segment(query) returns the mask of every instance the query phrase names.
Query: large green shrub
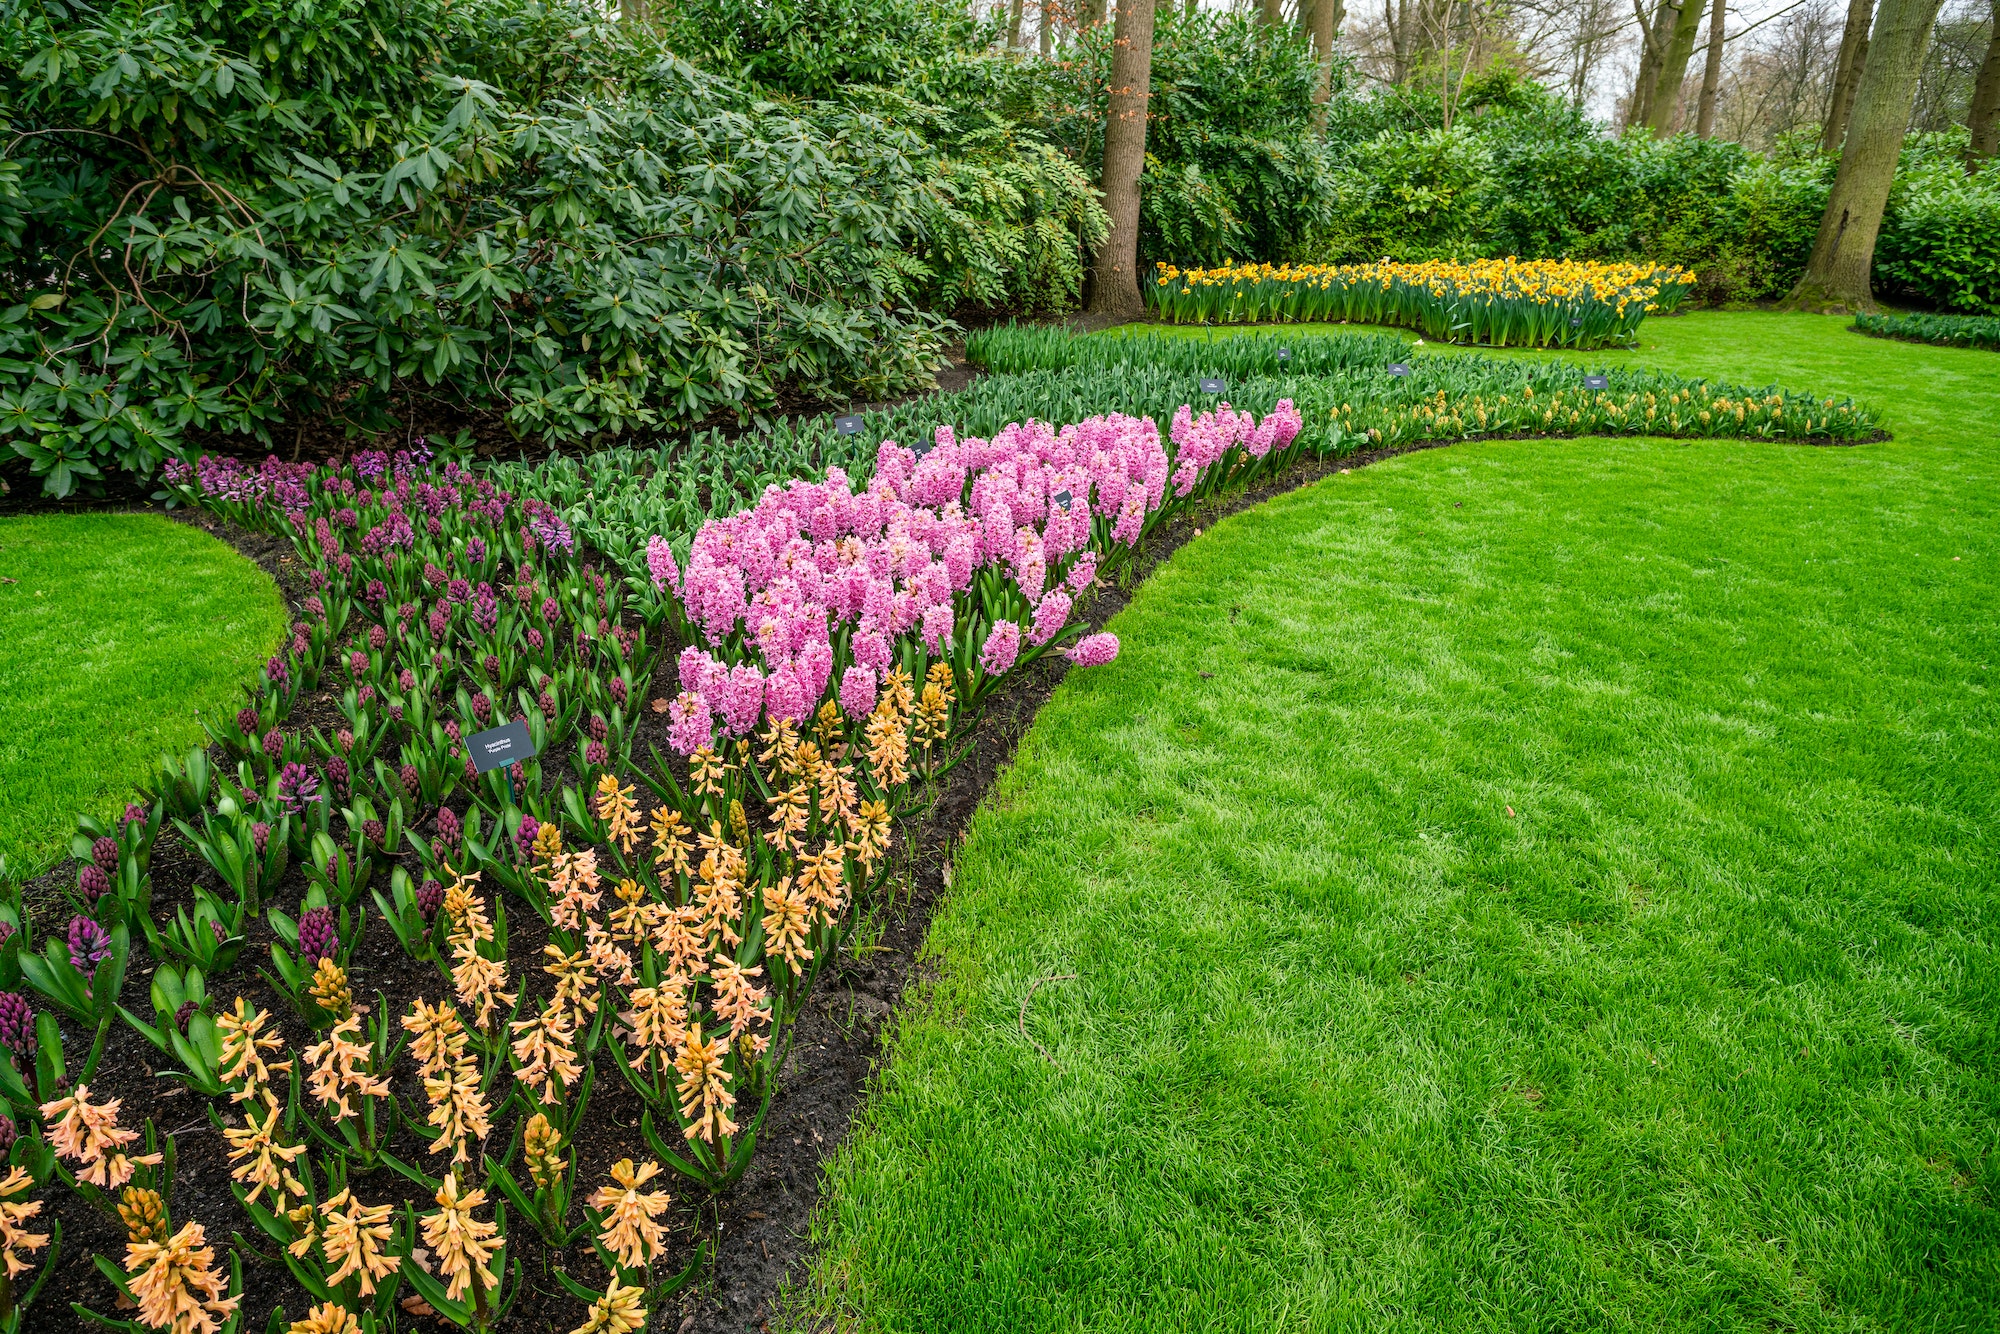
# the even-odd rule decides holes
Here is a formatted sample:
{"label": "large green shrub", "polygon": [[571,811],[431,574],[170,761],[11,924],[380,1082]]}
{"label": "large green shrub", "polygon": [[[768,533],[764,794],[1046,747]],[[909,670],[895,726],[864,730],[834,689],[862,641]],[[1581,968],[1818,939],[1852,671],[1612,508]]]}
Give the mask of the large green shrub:
{"label": "large green shrub", "polygon": [[305,0],[284,4],[39,2],[18,7],[0,34],[0,94],[13,150],[0,184],[0,430],[57,494],[113,464],[143,476],[188,432],[246,436],[270,445],[277,425],[324,418],[366,431],[501,416],[516,432],[565,440],[772,408],[784,392],[889,394],[925,381],[936,352],[936,321],[899,310],[898,243],[917,226],[917,136],[863,109],[783,108],[696,69],[575,0]]}

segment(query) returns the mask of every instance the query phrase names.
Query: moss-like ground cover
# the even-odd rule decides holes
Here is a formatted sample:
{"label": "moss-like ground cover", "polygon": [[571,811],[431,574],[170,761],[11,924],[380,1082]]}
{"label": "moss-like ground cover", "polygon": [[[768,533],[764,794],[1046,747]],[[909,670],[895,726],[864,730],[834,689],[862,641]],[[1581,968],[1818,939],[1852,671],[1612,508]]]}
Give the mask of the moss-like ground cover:
{"label": "moss-like ground cover", "polygon": [[33,870],[65,850],[79,811],[108,816],[119,810],[165,749],[180,753],[203,737],[198,712],[241,707],[242,691],[283,633],[286,613],[274,584],[254,564],[203,531],[150,514],[58,514],[0,520],[0,576],[13,582],[0,583],[0,851],[15,871]]}
{"label": "moss-like ground cover", "polygon": [[907,1007],[866,1121],[837,1159],[818,1226],[820,1299],[882,1330],[1980,1330],[2000,1311],[2000,757],[1992,690],[2000,603],[2000,374],[1988,353],[1855,338],[1839,319],[1708,313],[1646,323],[1631,362],[1864,397],[1897,438],[1853,449],[1643,440],[1472,443],[1407,456],[1325,481],[1219,523],[1153,577],[1118,621],[1119,662],[1064,683],[971,828],[929,946],[938,981]]}

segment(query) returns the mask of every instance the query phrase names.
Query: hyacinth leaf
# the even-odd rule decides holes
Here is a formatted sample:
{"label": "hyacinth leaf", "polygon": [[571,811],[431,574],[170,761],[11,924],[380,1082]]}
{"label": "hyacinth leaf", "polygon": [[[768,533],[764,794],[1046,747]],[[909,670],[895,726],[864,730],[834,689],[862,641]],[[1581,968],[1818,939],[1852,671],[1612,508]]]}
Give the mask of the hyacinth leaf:
{"label": "hyacinth leaf", "polygon": [[[719,1188],[720,1182],[717,1174],[693,1163],[676,1152],[661,1138],[653,1124],[651,1110],[642,1113],[641,1127],[643,1136],[658,1158],[667,1165],[688,1178],[711,1188]],[[696,1156],[702,1156],[701,1150],[696,1148]]]}
{"label": "hyacinth leaf", "polygon": [[[435,1194],[442,1186],[441,1179],[432,1177],[416,1167],[387,1152],[383,1152],[379,1156],[382,1163],[430,1193]],[[433,1139],[438,1132],[433,1128],[412,1123],[409,1127],[414,1130],[427,1131]]]}

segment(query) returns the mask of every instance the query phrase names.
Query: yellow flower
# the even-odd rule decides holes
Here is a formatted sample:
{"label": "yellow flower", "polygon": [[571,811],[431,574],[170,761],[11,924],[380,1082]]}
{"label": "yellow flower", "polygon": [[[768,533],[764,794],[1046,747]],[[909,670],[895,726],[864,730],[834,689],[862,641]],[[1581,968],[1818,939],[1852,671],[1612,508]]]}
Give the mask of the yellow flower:
{"label": "yellow flower", "polygon": [[491,1289],[491,1274],[486,1270],[500,1243],[494,1241],[497,1225],[472,1218],[472,1211],[486,1203],[485,1191],[476,1188],[461,1194],[455,1173],[446,1176],[434,1199],[439,1211],[422,1218],[423,1236],[442,1272],[449,1280],[447,1296],[453,1300],[462,1300],[476,1281],[483,1292]]}
{"label": "yellow flower", "polygon": [[331,1111],[336,1122],[360,1115],[349,1101],[350,1096],[377,1097],[387,1096],[390,1090],[387,1081],[371,1073],[373,1050],[371,1046],[353,1041],[361,1033],[359,1016],[351,1016],[330,1030],[327,1039],[306,1049],[303,1054],[312,1067],[307,1079],[311,1093]]}
{"label": "yellow flower", "polygon": [[269,1190],[276,1206],[282,1207],[283,1198],[289,1194],[305,1195],[303,1188],[287,1168],[307,1149],[305,1145],[285,1146],[279,1138],[278,1131],[281,1109],[269,1090],[265,1088],[266,1121],[258,1123],[254,1110],[246,1110],[244,1127],[224,1129],[224,1138],[231,1147],[228,1156],[231,1162],[249,1159],[231,1171],[233,1180],[253,1186],[245,1200],[254,1204],[262,1192]]}
{"label": "yellow flower", "polygon": [[631,1159],[622,1159],[609,1169],[613,1184],[601,1187],[591,1196],[590,1205],[605,1215],[599,1239],[615,1255],[623,1268],[641,1268],[656,1259],[665,1249],[665,1228],[658,1218],[671,1203],[671,1197],[664,1191],[644,1192],[640,1189],[661,1171],[658,1163],[650,1160],[637,1169]]}
{"label": "yellow flower", "polygon": [[634,1334],[645,1327],[648,1311],[640,1304],[644,1291],[641,1285],[621,1286],[615,1276],[604,1295],[592,1303],[586,1321],[571,1334]]}
{"label": "yellow flower", "polygon": [[360,1326],[355,1316],[333,1301],[310,1309],[306,1318],[290,1323],[286,1334],[360,1334]]}
{"label": "yellow flower", "polygon": [[392,1238],[391,1205],[363,1206],[345,1189],[322,1205],[321,1245],[328,1261],[338,1266],[327,1278],[332,1287],[355,1275],[360,1275],[359,1293],[365,1296],[375,1293],[375,1281],[395,1272],[401,1262],[398,1256],[384,1254],[381,1247]]}
{"label": "yellow flower", "polygon": [[220,1038],[220,1079],[226,1084],[242,1083],[242,1087],[232,1095],[232,1101],[248,1101],[277,1074],[290,1073],[291,1062],[266,1065],[261,1051],[282,1049],[285,1045],[281,1037],[260,1033],[269,1018],[268,1013],[254,1012],[245,999],[240,996],[235,999],[234,1012],[221,1015],[215,1022]]}
{"label": "yellow flower", "polygon": [[71,1096],[42,1104],[39,1110],[45,1121],[63,1118],[48,1129],[48,1141],[58,1156],[83,1166],[77,1178],[105,1190],[117,1189],[130,1180],[136,1165],[158,1165],[163,1159],[158,1153],[128,1157],[121,1148],[139,1139],[138,1133],[117,1126],[117,1113],[122,1101],[116,1098],[95,1107],[87,1102],[88,1088],[79,1084]]}
{"label": "yellow flower", "polygon": [[523,1131],[523,1155],[531,1177],[538,1189],[549,1189],[558,1179],[568,1164],[559,1156],[560,1144],[558,1135],[544,1113],[538,1111],[527,1122]]}
{"label": "yellow flower", "polygon": [[206,1245],[203,1225],[189,1222],[165,1243],[146,1241],[128,1244],[125,1266],[131,1295],[137,1303],[140,1323],[165,1334],[217,1334],[217,1317],[229,1317],[240,1303],[241,1297],[225,1297],[226,1283],[220,1270],[215,1267],[213,1249]]}
{"label": "yellow flower", "polygon": [[42,1202],[16,1199],[34,1187],[33,1178],[24,1168],[14,1166],[4,1180],[0,1180],[0,1255],[4,1255],[7,1277],[11,1280],[28,1271],[32,1264],[23,1253],[43,1249],[49,1241],[49,1234],[31,1234],[21,1226],[41,1212]]}
{"label": "yellow flower", "polygon": [[691,1120],[684,1133],[687,1139],[699,1138],[712,1143],[717,1135],[733,1135],[739,1129],[728,1113],[736,1101],[728,1087],[730,1077],[724,1065],[729,1049],[729,1039],[723,1035],[704,1043],[698,1021],[689,1030],[674,1064],[682,1077],[678,1086],[682,1116]]}
{"label": "yellow flower", "polygon": [[607,822],[610,841],[619,844],[621,852],[630,855],[638,837],[637,806],[633,799],[635,788],[629,785],[621,787],[613,774],[607,773],[600,778],[595,801],[596,815]]}

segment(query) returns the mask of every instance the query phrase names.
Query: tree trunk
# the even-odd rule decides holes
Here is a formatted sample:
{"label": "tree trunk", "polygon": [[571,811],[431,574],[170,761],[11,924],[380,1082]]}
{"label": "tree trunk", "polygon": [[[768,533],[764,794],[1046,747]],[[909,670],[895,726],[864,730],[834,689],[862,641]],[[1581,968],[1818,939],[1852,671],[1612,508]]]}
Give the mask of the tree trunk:
{"label": "tree trunk", "polygon": [[1116,17],[1100,191],[1111,229],[1095,257],[1089,306],[1090,314],[1121,319],[1137,319],[1145,313],[1137,282],[1137,245],[1140,217],[1140,177],[1144,166],[1155,0],[1118,0]]}
{"label": "tree trunk", "polygon": [[1010,50],[1018,48],[1021,44],[1021,31],[1024,13],[1024,0],[1011,0],[1007,44]]}
{"label": "tree trunk", "polygon": [[1283,10],[1283,0],[1262,0],[1261,13],[1262,21],[1267,25],[1274,28],[1282,26],[1284,21]]}
{"label": "tree trunk", "polygon": [[1648,124],[1653,94],[1675,11],[1668,0],[1658,0],[1651,18],[1647,19],[1639,6],[1639,0],[1634,0],[1635,15],[1641,19],[1639,26],[1642,44],[1641,55],[1632,93],[1627,105],[1623,129]]}
{"label": "tree trunk", "polygon": [[1650,103],[1647,122],[1656,137],[1666,137],[1671,133],[1687,66],[1696,43],[1702,14],[1700,0],[1683,0],[1675,12],[1675,19],[1663,57]]}
{"label": "tree trunk", "polygon": [[1710,18],[1707,54],[1698,112],[1697,137],[1704,139],[1712,137],[1716,104],[1719,92],[1724,40],[1726,0],[1713,0]]}
{"label": "tree trunk", "polygon": [[1083,0],[1081,12],[1083,24],[1087,27],[1103,23],[1107,16],[1107,7],[1106,0]]}
{"label": "tree trunk", "polygon": [[1038,54],[1045,58],[1051,54],[1052,42],[1050,0],[1040,0],[1038,28]]}
{"label": "tree trunk", "polygon": [[1326,127],[1331,91],[1331,74],[1334,56],[1334,42],[1344,15],[1344,0],[1312,0],[1310,13],[1312,45],[1317,63],[1313,100],[1315,104],[1314,123],[1317,131],[1323,133]]}
{"label": "tree trunk", "polygon": [[1982,162],[1993,159],[2000,150],[2000,0],[1993,0],[1992,29],[1986,56],[1977,76],[1968,114],[1968,125],[1971,135],[1966,161],[1968,173],[1977,171]]}
{"label": "tree trunk", "polygon": [[1408,35],[1408,0],[1384,0],[1384,22],[1390,38],[1392,58],[1392,85],[1401,87],[1409,76],[1410,58]]}
{"label": "tree trunk", "polygon": [[1835,152],[1841,147],[1859,82],[1864,71],[1874,0],[1850,0],[1820,144],[1821,152]]}
{"label": "tree trunk", "polygon": [[1786,308],[1830,312],[1873,311],[1871,275],[1873,253],[1912,109],[1918,79],[1941,0],[1881,0],[1832,192],[1806,271],[1784,303]]}

